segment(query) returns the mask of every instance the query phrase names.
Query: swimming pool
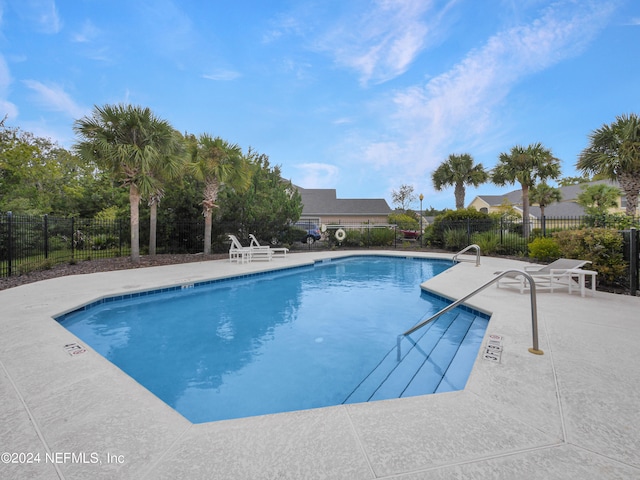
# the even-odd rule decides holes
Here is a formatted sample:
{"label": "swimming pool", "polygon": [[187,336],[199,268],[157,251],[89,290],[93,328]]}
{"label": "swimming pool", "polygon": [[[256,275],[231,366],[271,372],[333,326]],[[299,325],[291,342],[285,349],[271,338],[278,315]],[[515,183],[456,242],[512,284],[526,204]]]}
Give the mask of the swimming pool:
{"label": "swimming pool", "polygon": [[[125,298],[106,299],[59,318],[61,324],[168,404],[194,423],[428,393],[463,388],[474,361],[487,324],[487,317],[466,308],[451,312],[413,336],[416,347],[407,350],[400,365],[395,359],[395,343],[398,334],[445,306],[446,301],[420,291],[419,283],[451,267],[451,261],[369,256],[328,261],[309,266],[199,284]],[[423,371],[434,370],[438,375],[427,374]]]}

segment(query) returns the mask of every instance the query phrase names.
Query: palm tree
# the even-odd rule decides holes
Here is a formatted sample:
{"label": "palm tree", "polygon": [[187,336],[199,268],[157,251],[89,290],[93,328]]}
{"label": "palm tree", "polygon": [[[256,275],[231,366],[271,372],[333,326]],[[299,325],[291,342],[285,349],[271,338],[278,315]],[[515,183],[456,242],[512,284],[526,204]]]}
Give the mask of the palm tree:
{"label": "palm tree", "polygon": [[616,121],[609,125],[604,125],[590,134],[589,139],[590,143],[588,147],[581,152],[576,167],[586,173],[602,174],[607,178],[618,181],[626,196],[626,215],[635,216],[637,211],[638,197],[640,193],[640,116],[633,114],[616,116]]}
{"label": "palm tree", "polygon": [[141,197],[158,190],[159,181],[152,173],[158,170],[162,160],[175,154],[175,144],[174,131],[168,122],[155,116],[149,108],[121,104],[115,105],[95,106],[91,115],[74,122],[74,131],[83,139],[74,146],[76,150],[86,161],[95,161],[99,167],[111,173],[114,178],[129,187],[131,234],[131,260],[135,263],[139,263],[139,205]]}
{"label": "palm tree", "polygon": [[555,179],[559,177],[561,172],[560,165],[560,160],[553,156],[550,150],[545,148],[539,143],[534,143],[525,148],[521,146],[514,146],[509,153],[500,153],[499,162],[494,169],[492,175],[492,181],[497,185],[520,183],[522,190],[523,218],[523,234],[525,238],[529,236],[529,189],[536,185],[537,180],[544,182],[547,178]]}
{"label": "palm tree", "polygon": [[618,207],[618,200],[622,192],[618,188],[602,183],[593,185],[583,186],[581,192],[577,197],[577,203],[585,208],[586,212],[590,215],[601,215],[606,214],[609,208]]}
{"label": "palm tree", "polygon": [[204,182],[203,199],[202,203],[205,220],[204,253],[211,254],[212,211],[215,207],[220,189],[224,185],[240,190],[244,190],[250,186],[251,175],[249,166],[238,144],[231,144],[219,137],[214,138],[207,134],[201,134],[197,141],[191,143],[191,170],[195,178]]}
{"label": "palm tree", "polygon": [[536,186],[532,187],[529,193],[529,197],[531,204],[538,204],[541,211],[541,218],[545,218],[545,207],[552,203],[559,202],[562,198],[562,193],[558,188],[552,187],[543,182]]}
{"label": "palm tree", "polygon": [[460,155],[451,154],[432,174],[432,180],[435,189],[439,191],[448,186],[455,186],[454,192],[456,204],[456,209],[464,209],[465,186],[471,185],[476,187],[490,179],[482,164],[473,165],[474,161],[471,155],[465,153]]}
{"label": "palm tree", "polygon": [[154,256],[156,252],[157,212],[157,208],[165,193],[164,186],[165,182],[179,176],[183,170],[186,161],[184,140],[179,131],[173,131],[173,140],[175,144],[171,146],[170,150],[172,153],[163,157],[151,174],[157,181],[154,190],[149,193],[148,198],[148,204],[150,209],[149,255]]}

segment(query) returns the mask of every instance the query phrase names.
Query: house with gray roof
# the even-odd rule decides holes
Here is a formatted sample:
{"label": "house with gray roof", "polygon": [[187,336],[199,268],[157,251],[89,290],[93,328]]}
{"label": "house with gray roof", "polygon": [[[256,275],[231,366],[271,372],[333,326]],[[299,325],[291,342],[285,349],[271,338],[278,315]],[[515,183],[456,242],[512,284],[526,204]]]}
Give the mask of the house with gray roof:
{"label": "house with gray roof", "polygon": [[[583,207],[577,203],[577,197],[581,193],[584,186],[588,185],[605,184],[619,188],[619,183],[608,180],[601,180],[592,182],[559,187],[562,197],[560,202],[553,203],[545,207],[545,217],[573,217],[585,215],[585,211]],[[522,190],[518,189],[502,195],[483,195],[477,196],[469,203],[468,207],[472,207],[479,211],[487,213],[491,213],[499,211],[500,207],[505,203],[513,207],[517,211],[522,215]],[[531,219],[539,219],[541,216],[541,211],[539,207],[534,204],[530,206],[529,215]],[[626,206],[625,202],[627,198],[622,194],[618,201],[618,208],[612,209],[618,212],[623,212]]]}
{"label": "house with gray roof", "polygon": [[380,198],[366,199],[347,199],[337,198],[337,193],[335,189],[307,189],[295,186],[302,197],[303,211],[300,221],[309,221],[318,225],[325,224],[357,224],[368,223],[377,224],[388,223],[388,216],[392,211],[385,199]]}

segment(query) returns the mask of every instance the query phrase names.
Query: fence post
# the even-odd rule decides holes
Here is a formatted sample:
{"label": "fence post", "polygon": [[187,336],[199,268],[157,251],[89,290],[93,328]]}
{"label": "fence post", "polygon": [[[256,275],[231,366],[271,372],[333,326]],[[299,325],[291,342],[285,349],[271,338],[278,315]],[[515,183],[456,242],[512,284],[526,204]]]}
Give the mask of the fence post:
{"label": "fence post", "polygon": [[10,210],[7,214],[8,226],[7,230],[8,234],[7,242],[8,248],[7,247],[8,255],[8,276],[12,276],[12,266],[14,253],[13,248],[13,215]]}
{"label": "fence post", "polygon": [[75,217],[72,217],[71,220],[71,237],[70,235],[71,243],[71,260],[75,260]]}
{"label": "fence post", "polygon": [[122,254],[122,242],[123,244],[122,235],[122,219],[120,218],[117,219],[118,225],[119,245],[119,255],[121,258]]}
{"label": "fence post", "polygon": [[43,226],[44,248],[44,256],[46,260],[49,256],[49,248],[48,227],[48,216],[46,213],[43,218]]}
{"label": "fence post", "polygon": [[629,257],[630,285],[630,293],[632,296],[636,296],[638,288],[638,262],[639,258],[638,243],[638,232],[636,228],[630,228],[630,237],[629,244],[630,248]]}
{"label": "fence post", "polygon": [[541,221],[542,219],[542,236],[544,237],[548,236],[546,234],[546,216],[542,216]]}

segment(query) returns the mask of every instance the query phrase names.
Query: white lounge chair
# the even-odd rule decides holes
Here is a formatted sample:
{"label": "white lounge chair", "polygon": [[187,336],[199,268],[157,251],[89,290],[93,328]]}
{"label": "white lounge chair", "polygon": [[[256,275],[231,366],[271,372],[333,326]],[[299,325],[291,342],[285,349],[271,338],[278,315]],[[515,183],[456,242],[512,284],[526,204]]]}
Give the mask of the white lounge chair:
{"label": "white lounge chair", "polygon": [[228,236],[231,241],[231,244],[229,252],[229,256],[230,262],[235,261],[239,263],[251,262],[252,258],[252,249],[249,247],[244,247],[234,235],[229,234]]}
{"label": "white lounge chair", "polygon": [[[525,266],[524,271],[533,277],[536,286],[536,290],[543,289],[549,289],[552,293],[555,289],[568,288],[570,293],[572,289],[572,282],[574,281],[575,271],[590,262],[585,260],[561,258],[547,265],[533,265]],[[497,282],[497,287],[517,287],[521,293],[529,289],[529,282],[524,276],[516,273],[510,273],[500,278]],[[495,274],[499,274],[503,272],[495,272]]]}
{"label": "white lounge chair", "polygon": [[272,256],[280,256],[285,257],[289,250],[288,248],[282,247],[272,247],[265,245],[261,245],[253,234],[250,234],[249,236],[251,240],[250,247],[256,250],[264,249],[268,249],[272,252]]}
{"label": "white lounge chair", "polygon": [[[233,235],[229,235],[229,237],[232,241],[232,247],[243,250],[248,251],[248,260],[251,261],[258,260],[262,260],[271,261],[272,259],[273,253],[270,249],[249,247],[243,247],[237,238]],[[231,256],[231,249],[230,254]]]}

